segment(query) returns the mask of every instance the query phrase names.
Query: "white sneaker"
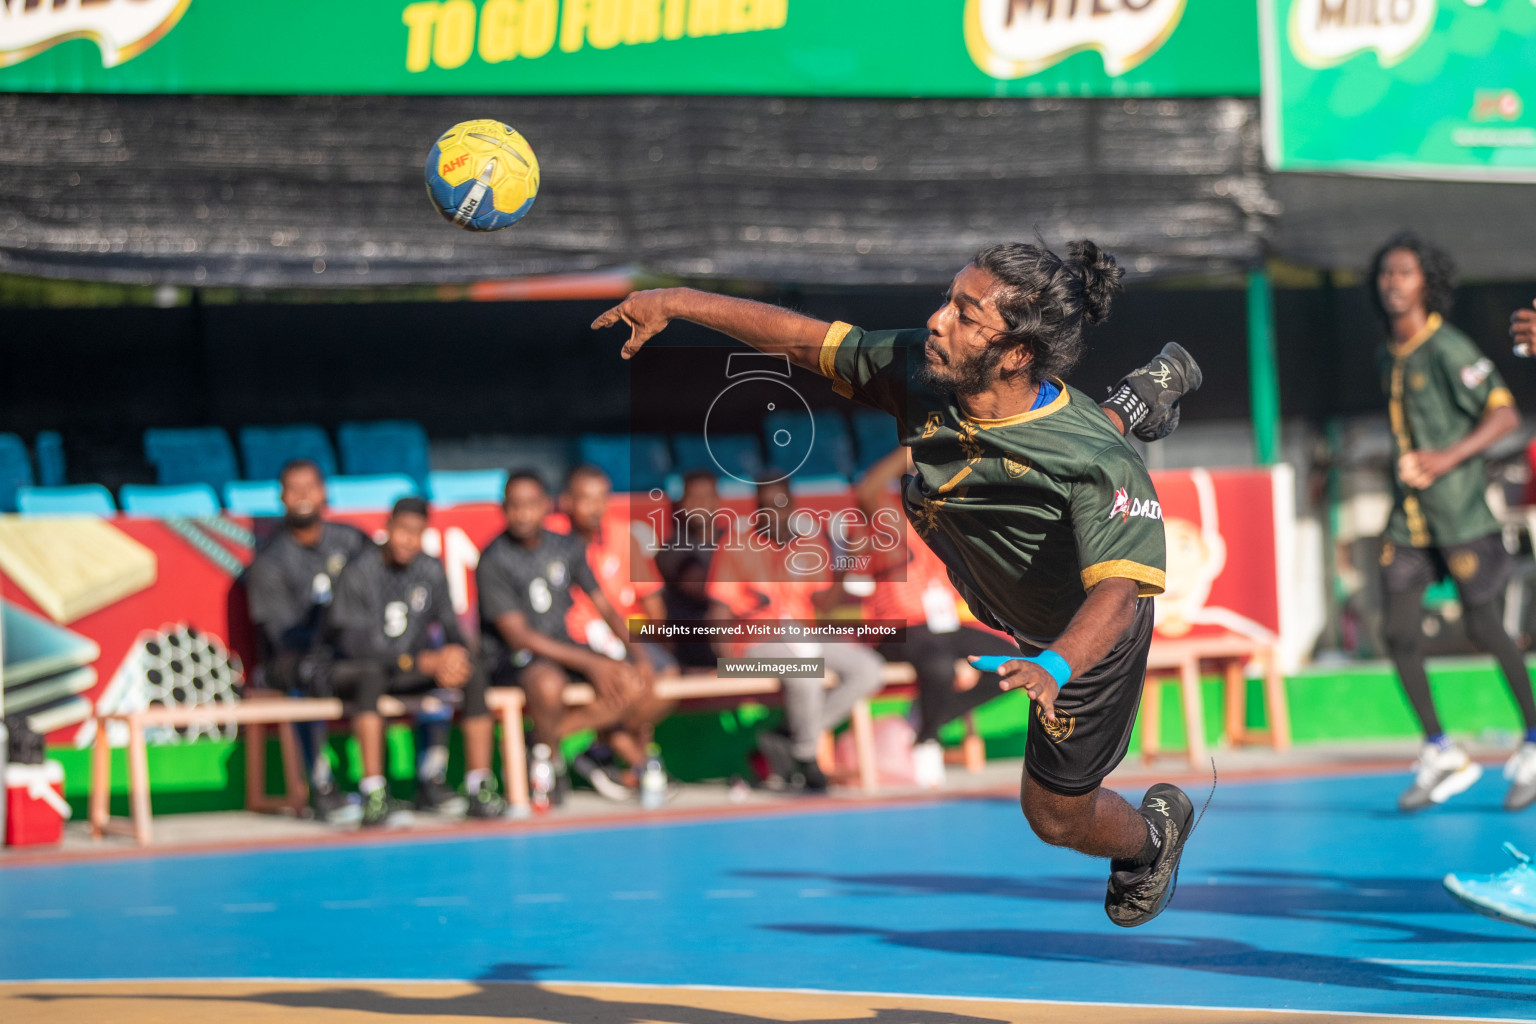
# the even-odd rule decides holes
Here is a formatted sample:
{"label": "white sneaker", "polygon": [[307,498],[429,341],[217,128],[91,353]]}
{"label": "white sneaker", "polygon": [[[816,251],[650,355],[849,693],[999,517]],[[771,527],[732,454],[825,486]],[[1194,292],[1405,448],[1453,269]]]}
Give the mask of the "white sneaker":
{"label": "white sneaker", "polygon": [[1511,784],[1504,800],[1504,809],[1517,812],[1536,801],[1536,742],[1527,741],[1521,745],[1505,764],[1503,775]]}
{"label": "white sneaker", "polygon": [[1416,777],[1413,785],[1398,798],[1399,810],[1409,811],[1421,809],[1432,804],[1439,804],[1471,787],[1482,775],[1482,767],[1468,757],[1464,750],[1454,744],[1442,747],[1432,743],[1425,743],[1415,765]]}
{"label": "white sneaker", "polygon": [[943,747],[936,739],[915,744],[912,750],[912,762],[914,782],[920,787],[928,789],[938,789],[944,786],[946,773],[945,768]]}

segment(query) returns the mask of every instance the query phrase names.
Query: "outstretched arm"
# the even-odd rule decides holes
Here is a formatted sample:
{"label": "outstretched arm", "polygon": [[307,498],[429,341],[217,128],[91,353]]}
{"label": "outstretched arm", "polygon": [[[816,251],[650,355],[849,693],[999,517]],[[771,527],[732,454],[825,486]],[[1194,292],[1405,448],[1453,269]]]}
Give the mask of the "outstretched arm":
{"label": "outstretched arm", "polygon": [[687,320],[729,336],[762,352],[787,355],[795,364],[819,373],[818,363],[821,346],[831,324],[759,302],[703,292],[688,288],[670,288],[637,292],[593,321],[594,330],[626,322],[631,328],[631,337],[622,349],[622,358],[629,359],[673,319]]}

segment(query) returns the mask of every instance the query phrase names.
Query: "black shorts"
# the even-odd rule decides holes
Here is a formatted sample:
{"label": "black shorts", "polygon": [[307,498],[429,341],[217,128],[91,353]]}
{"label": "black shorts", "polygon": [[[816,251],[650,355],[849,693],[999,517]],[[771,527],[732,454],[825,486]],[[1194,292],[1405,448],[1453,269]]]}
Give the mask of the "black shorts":
{"label": "black shorts", "polygon": [[1399,546],[1390,541],[1384,542],[1380,562],[1383,587],[1388,595],[1420,591],[1449,576],[1454,580],[1464,605],[1481,605],[1496,599],[1507,583],[1513,570],[1513,558],[1505,548],[1501,534],[1494,533],[1460,545],[1422,548]]}
{"label": "black shorts", "polygon": [[[1133,621],[1102,661],[1061,688],[1055,703],[1056,725],[1046,723],[1039,703],[1034,704],[1026,743],[1025,770],[1043,788],[1064,796],[1080,796],[1094,791],[1126,755],[1142,696],[1153,627],[1153,599],[1138,599]],[[1038,654],[1038,648],[1021,645],[1026,654]]]}

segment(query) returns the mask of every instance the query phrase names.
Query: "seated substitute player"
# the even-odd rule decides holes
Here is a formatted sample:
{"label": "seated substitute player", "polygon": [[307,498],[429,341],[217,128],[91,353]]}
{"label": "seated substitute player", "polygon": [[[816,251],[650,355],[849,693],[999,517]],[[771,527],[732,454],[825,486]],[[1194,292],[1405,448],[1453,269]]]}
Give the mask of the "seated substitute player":
{"label": "seated substitute player", "polygon": [[[340,574],[326,624],[343,659],[335,664],[328,677],[328,694],[352,700],[357,708],[352,722],[364,765],[359,787],[364,799],[363,827],[383,826],[402,808],[389,798],[384,770],[384,726],[376,707],[382,694],[420,694],[438,689],[456,690],[462,695],[459,707],[465,749],[467,813],[471,818],[497,818],[508,811],[492,773],[493,722],[486,703],[487,677],[469,656],[453,610],[442,562],[422,552],[422,536],[428,521],[427,505],[419,498],[397,500],[386,524],[385,543],[354,558]],[[417,782],[428,806],[444,804],[452,795],[440,778],[430,777]]]}
{"label": "seated substitute player", "polygon": [[1460,594],[1468,639],[1496,657],[1524,720],[1525,740],[1505,769],[1512,781],[1504,806],[1515,811],[1536,800],[1536,699],[1522,655],[1503,628],[1498,603],[1514,564],[1487,502],[1483,452],[1519,426],[1520,416],[1496,369],[1470,339],[1442,319],[1450,311],[1454,270],[1447,255],[1408,233],[1389,239],[1373,258],[1371,296],[1391,335],[1381,354],[1381,378],[1399,458],[1394,476],[1394,504],[1383,538],[1381,569],[1385,603],[1385,642],[1425,737],[1413,784],[1398,799],[1400,810],[1413,810],[1440,803],[1472,786],[1482,768],[1444,735],[1431,694],[1422,651],[1422,601],[1428,586],[1450,574]]}
{"label": "seated substitute player", "polygon": [[[1016,647],[997,633],[962,622],[957,605],[958,595],[949,583],[943,564],[907,524],[904,542],[874,568],[874,592],[863,604],[863,614],[870,619],[900,619],[907,623],[904,643],[886,641],[875,648],[886,661],[911,663],[916,673],[918,690],[916,744],[926,745],[942,771],[942,753],[938,748],[938,734],[941,727],[1002,693],[1001,678],[994,672],[979,673],[962,661],[969,655],[1016,655]],[[853,488],[859,507],[869,522],[890,507],[891,496],[904,473],[912,471],[907,448],[898,448],[872,466]]]}
{"label": "seated substitute player", "polygon": [[[615,753],[634,769],[643,765],[653,726],[666,709],[654,696],[652,667],[644,645],[627,643],[628,632],[594,578],[586,558],[585,544],[577,537],[553,532],[543,525],[553,509],[551,498],[541,479],[530,471],[509,474],[504,501],[507,529],[483,549],[476,572],[483,653],[493,677],[512,679],[524,690],[535,742],[557,752],[562,738],[589,729],[606,733]],[[566,619],[573,603],[572,586],[584,591],[617,638],[624,638],[628,660],[606,656],[574,641],[567,632]],[[617,800],[629,799],[629,790],[602,770],[591,770],[586,780],[603,796]],[[590,705],[567,708],[563,690],[574,678],[591,682],[597,697]],[[558,755],[556,798],[560,798],[566,782]]]}
{"label": "seated substitute player", "polygon": [[1120,430],[1150,439],[1167,433],[1179,395],[1198,385],[1198,370],[1184,351],[1170,348],[1113,392],[1109,417],[1060,379],[1081,354],[1083,329],[1106,318],[1121,276],[1113,258],[1090,242],[1073,242],[1065,258],[1034,244],[1004,244],[983,249],[955,276],[944,304],[923,329],[875,332],[817,320],[764,304],[679,288],[636,293],[595,321],[596,328],[627,322],[633,331],[622,352],[628,358],[674,318],[689,320],[828,376],[839,392],[895,416],[901,443],[911,449],[917,473],[905,480],[903,506],[918,532],[940,557],[979,620],[1013,634],[1029,657],[1003,666],[1003,687],[1025,689],[1036,702],[1027,744],[1020,805],[1034,832],[1046,842],[1112,860],[1105,905],[1111,921],[1126,928],[1150,921],[1167,906],[1194,815],[1189,798],[1174,785],[1155,784],[1137,809],[1100,784],[1126,753],[1142,689],[1153,618],[1152,597],[1164,588],[1164,539],[1159,507],[1147,472]]}
{"label": "seated substitute player", "polygon": [[[336,578],[355,555],[374,546],[362,531],[347,524],[325,521],[326,493],[322,471],[312,460],[300,459],[288,462],[279,473],[280,497],[284,511],[282,529],[261,548],[244,576],[251,620],[256,632],[266,686],[290,694],[314,695],[335,655],[323,638],[324,612],[331,602]],[[315,818],[324,821],[356,820],[354,806],[336,788],[324,745],[328,730],[327,722],[299,724],[310,763],[310,798]]]}
{"label": "seated substitute player", "polygon": [[[583,464],[571,469],[558,502],[561,513],[550,521],[564,520],[571,534],[585,544],[587,564],[601,592],[625,627],[634,620],[663,620],[665,615],[660,576],[648,551],[640,543],[626,519],[621,525],[607,523],[613,484],[607,474],[595,465]],[[626,658],[626,642],[620,639],[586,592],[577,592],[566,618],[567,635],[612,658]],[[590,750],[577,758],[577,773],[600,784],[613,777],[632,790],[638,790],[637,764],[621,772],[613,762],[611,732],[604,730]],[[648,747],[654,736],[653,724],[670,713],[673,703],[656,702],[645,717],[634,724],[638,731],[631,737],[642,750]],[[675,677],[679,671],[675,660],[662,644],[647,643],[643,649],[658,678]]]}
{"label": "seated substitute player", "polygon": [[[833,596],[830,551],[823,536],[799,536],[795,531],[796,509],[787,479],[757,484],[757,510],[750,519],[750,535],[737,537],[717,551],[711,567],[710,594],[727,607],[737,621],[817,620],[818,602]],[[773,642],[734,645],[735,652],[753,658],[823,658],[826,671],[836,675],[836,685],[828,690],[822,677],[781,677],[786,731],[760,731],[757,744],[772,774],[784,783],[811,793],[825,793],[829,784],[817,762],[817,744],[822,733],[836,728],[849,718],[858,701],[881,690],[881,659],[869,647],[850,642]]]}

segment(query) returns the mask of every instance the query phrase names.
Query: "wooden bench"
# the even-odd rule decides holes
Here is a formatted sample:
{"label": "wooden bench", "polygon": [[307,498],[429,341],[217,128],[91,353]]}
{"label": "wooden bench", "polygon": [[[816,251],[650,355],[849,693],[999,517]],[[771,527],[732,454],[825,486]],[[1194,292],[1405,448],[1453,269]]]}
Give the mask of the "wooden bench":
{"label": "wooden bench", "polygon": [[[161,706],[97,716],[92,761],[89,809],[93,836],[99,838],[110,832],[126,832],[142,845],[152,842],[152,814],[146,731],[155,727],[180,728],[196,725],[246,727],[246,796],[248,809],[255,811],[302,810],[308,800],[308,783],[293,728],[294,723],[338,720],[349,714],[342,701],[334,698],[293,698],[274,691],[255,690],[236,703],[167,707]],[[511,804],[522,809],[529,807],[522,718],[523,692],[508,687],[488,690],[487,702],[502,727],[503,783]],[[111,821],[109,804],[111,784],[110,722],[126,723],[130,821],[126,827]],[[267,727],[277,727],[283,756],[285,793],[279,798],[265,793]],[[380,699],[379,711],[385,718],[400,718],[436,699],[387,696]]]}
{"label": "wooden bench", "polygon": [[[1289,749],[1291,741],[1288,705],[1275,647],[1236,635],[1169,640],[1155,640],[1150,649],[1142,705],[1142,757],[1149,762],[1160,753],[1161,707],[1160,684],[1176,680],[1180,686],[1187,738],[1187,755],[1191,767],[1203,770],[1207,765],[1204,715],[1200,684],[1202,664],[1214,664],[1223,672],[1225,689],[1224,738],[1235,746],[1267,743],[1280,753]],[[1243,668],[1256,657],[1264,666],[1264,688],[1269,727],[1265,730],[1249,730],[1246,725],[1247,683]]]}
{"label": "wooden bench", "polygon": [[[301,813],[308,803],[308,780],[294,729],[296,723],[339,720],[350,715],[342,700],[331,698],[293,698],[276,691],[254,690],[237,703],[153,708],[97,716],[89,804],[93,835],[98,838],[109,833],[127,833],[142,845],[152,842],[152,815],[146,733],[153,728],[182,728],[194,725],[236,726],[246,728],[246,808],[252,811]],[[524,698],[520,689],[499,687],[488,690],[487,701],[501,727],[503,787],[513,808],[525,812],[530,808],[523,723]],[[656,695],[663,700],[684,701],[776,695],[780,690],[777,677],[720,677],[711,675],[675,677],[656,681]],[[111,785],[110,722],[124,722],[128,730],[129,822],[125,825],[111,821],[109,806]],[[860,787],[867,792],[877,791],[872,718],[868,701],[860,701],[850,718],[858,755]],[[267,729],[277,729],[283,765],[284,793],[276,796],[266,792]],[[390,695],[380,699],[379,712],[386,718],[401,718],[427,707],[435,698],[402,698]],[[589,683],[568,685],[563,697],[570,706],[590,703],[597,696]]]}

